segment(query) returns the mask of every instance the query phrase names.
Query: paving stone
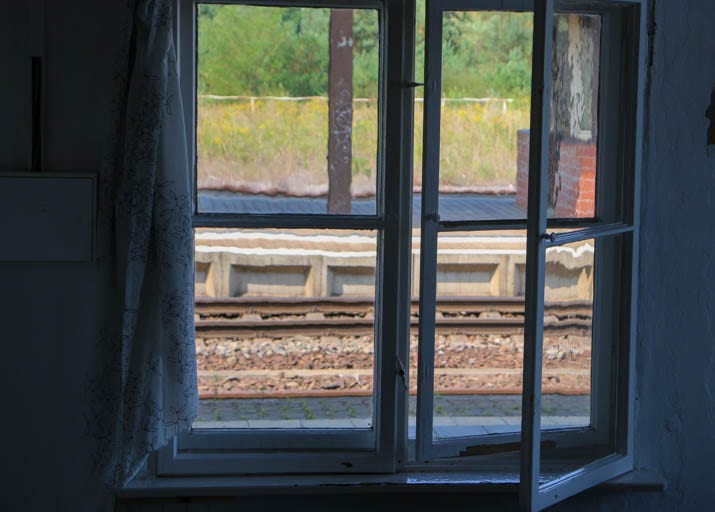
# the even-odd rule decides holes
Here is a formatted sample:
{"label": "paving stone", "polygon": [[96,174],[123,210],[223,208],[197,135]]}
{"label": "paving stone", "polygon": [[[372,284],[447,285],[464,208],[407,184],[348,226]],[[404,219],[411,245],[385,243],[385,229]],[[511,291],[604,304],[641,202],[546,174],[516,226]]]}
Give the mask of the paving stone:
{"label": "paving stone", "polygon": [[515,426],[520,428],[521,424],[521,416],[503,416],[502,419],[507,425],[511,426]]}
{"label": "paving stone", "polygon": [[545,416],[541,418],[541,426],[556,426],[560,428],[567,427],[582,427],[590,425],[590,417],[586,416]]}
{"label": "paving stone", "polygon": [[305,420],[305,419],[300,421],[302,427],[305,428],[318,429],[322,428],[333,429],[351,429],[356,427],[350,419],[323,419]]}
{"label": "paving stone", "polygon": [[433,426],[455,426],[457,425],[454,418],[449,416],[441,416],[433,418]]}
{"label": "paving stone", "polygon": [[243,429],[250,428],[248,421],[203,421],[199,422],[196,422],[192,425],[196,428],[213,429]]}
{"label": "paving stone", "polygon": [[[322,421],[326,424],[348,424],[355,428],[369,428],[373,420],[371,397],[340,397],[336,398],[276,399],[272,398],[261,399],[227,400],[212,399],[200,401],[198,425],[204,428],[246,428],[248,423],[253,428],[301,428]],[[507,427],[507,431],[518,431],[521,423],[521,396],[508,395],[449,396],[439,397],[439,413],[434,420],[434,427],[459,426],[484,426],[492,433],[505,430],[497,427]],[[589,421],[590,401],[588,396],[545,395],[542,399],[544,425],[549,427],[580,426],[587,425]],[[411,431],[414,438],[414,414],[409,417]],[[410,409],[415,409],[415,397],[411,396],[409,402]],[[236,427],[225,427],[234,423]]]}
{"label": "paving stone", "polygon": [[482,426],[471,425],[473,426],[446,426],[436,427],[434,430],[434,434],[437,439],[446,439],[458,437],[465,437],[470,436],[485,435],[489,432]]}
{"label": "paving stone", "polygon": [[485,425],[484,427],[487,433],[492,434],[513,433],[517,433],[521,430],[517,425],[509,425],[503,424],[501,425]]}
{"label": "paving stone", "polygon": [[291,428],[301,428],[302,426],[300,420],[248,420],[249,428],[262,429],[280,428],[284,429]]}

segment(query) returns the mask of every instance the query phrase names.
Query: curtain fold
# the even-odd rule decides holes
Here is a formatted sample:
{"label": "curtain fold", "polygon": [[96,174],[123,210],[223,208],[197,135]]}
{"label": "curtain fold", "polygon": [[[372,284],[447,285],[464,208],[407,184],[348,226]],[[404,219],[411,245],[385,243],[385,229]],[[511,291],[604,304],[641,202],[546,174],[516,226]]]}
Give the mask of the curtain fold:
{"label": "curtain fold", "polygon": [[118,489],[136,474],[150,453],[164,445],[179,432],[189,430],[198,408],[193,316],[193,235],[191,223],[192,207],[185,131],[174,44],[171,0],[131,0],[126,3],[126,27],[119,63],[114,76],[115,91],[106,153],[101,164],[97,235],[97,266],[99,271],[101,330],[92,349],[93,364],[86,385],[86,434],[92,441],[92,464],[111,488]]}

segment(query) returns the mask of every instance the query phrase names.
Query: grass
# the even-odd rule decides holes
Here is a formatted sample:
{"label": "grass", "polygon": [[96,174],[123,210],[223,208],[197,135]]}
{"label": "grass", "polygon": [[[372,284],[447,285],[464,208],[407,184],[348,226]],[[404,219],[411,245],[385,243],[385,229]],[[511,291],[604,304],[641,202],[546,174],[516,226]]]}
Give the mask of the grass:
{"label": "grass", "polygon": [[305,400],[301,400],[300,402],[300,406],[303,413],[304,417],[306,420],[310,420],[315,419],[314,413],[312,411]]}
{"label": "grass", "polygon": [[[325,100],[287,101],[261,100],[228,102],[200,99],[198,107],[197,150],[199,188],[229,188],[254,191],[275,191],[300,195],[325,193],[327,185],[328,105]],[[517,100],[503,113],[501,103],[491,104],[448,102],[442,108],[440,147],[441,188],[465,188],[515,185],[516,165],[516,131],[529,126],[528,100]],[[352,127],[352,190],[354,195],[374,194],[376,178],[378,112],[375,102],[354,104]],[[415,186],[421,183],[422,102],[415,105]]]}

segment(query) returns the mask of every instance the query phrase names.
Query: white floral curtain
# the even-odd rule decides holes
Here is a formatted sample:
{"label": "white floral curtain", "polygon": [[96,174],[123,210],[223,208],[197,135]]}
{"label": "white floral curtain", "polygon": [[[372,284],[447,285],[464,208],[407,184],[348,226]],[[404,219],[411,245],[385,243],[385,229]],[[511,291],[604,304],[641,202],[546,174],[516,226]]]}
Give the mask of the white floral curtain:
{"label": "white floral curtain", "polygon": [[171,0],[129,0],[126,4],[127,26],[120,63],[115,74],[116,93],[112,107],[111,133],[100,173],[97,255],[101,303],[98,307],[102,326],[92,356],[94,364],[87,381],[87,434],[92,442],[93,465],[109,486],[116,490],[134,476],[152,451],[164,445],[178,433],[189,429],[198,409],[193,322],[193,251],[190,190],[185,131],[174,47]]}

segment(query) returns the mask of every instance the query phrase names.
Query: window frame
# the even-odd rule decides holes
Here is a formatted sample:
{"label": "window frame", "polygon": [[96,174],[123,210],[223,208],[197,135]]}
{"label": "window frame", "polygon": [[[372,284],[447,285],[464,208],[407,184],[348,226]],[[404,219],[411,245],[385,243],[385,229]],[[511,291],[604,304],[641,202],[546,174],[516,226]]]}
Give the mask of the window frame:
{"label": "window frame", "polygon": [[[644,59],[646,37],[645,24],[646,4],[639,0],[600,1],[544,0],[535,10],[534,62],[532,79],[543,85],[532,93],[532,136],[531,140],[527,244],[527,304],[530,296],[535,307],[528,309],[525,321],[525,348],[520,486],[520,500],[525,510],[538,511],[633,468],[635,373],[635,337],[637,294],[640,162],[645,68]],[[618,342],[612,349],[612,373],[607,380],[616,398],[614,403],[609,403],[611,425],[606,430],[608,437],[608,453],[591,453],[578,468],[565,469],[556,477],[542,484],[541,427],[541,370],[543,343],[543,307],[546,250],[573,241],[594,239],[597,249],[599,240],[621,237],[620,269],[613,271],[621,278],[619,296],[621,309],[608,318],[605,326],[618,331]],[[548,226],[545,202],[549,148],[549,100],[551,93],[550,74],[553,49],[550,36],[556,5],[559,11],[602,14],[606,20],[616,19],[620,30],[619,48],[627,55],[622,59],[612,53],[607,60],[621,67],[618,74],[620,90],[617,104],[605,103],[606,120],[626,118],[613,128],[620,128],[615,155],[617,166],[609,174],[619,174],[621,197],[615,203],[621,207],[618,222],[605,222],[566,234],[547,233]],[[598,164],[600,169],[611,148],[598,139]],[[605,365],[606,354],[595,354],[598,367]],[[602,313],[605,305],[594,302],[594,315]],[[610,86],[599,93],[614,94],[612,80]],[[599,118],[599,134],[603,133],[603,120]],[[601,184],[596,192],[603,195],[605,186]],[[603,289],[604,284],[595,279],[594,285]],[[601,214],[609,215],[608,209],[601,207]],[[593,265],[599,264],[597,251]],[[625,53],[621,46],[628,42]],[[601,392],[605,383],[598,384]],[[594,322],[594,331],[600,324]],[[532,201],[540,196],[541,202]]]}
{"label": "window frame", "polygon": [[[277,227],[281,228],[314,227],[377,229],[382,240],[377,273],[382,282],[378,289],[394,289],[393,301],[380,301],[382,337],[389,332],[395,341],[380,344],[381,355],[375,354],[375,398],[390,397],[393,405],[375,417],[375,438],[363,434],[354,450],[320,450],[318,446],[338,446],[349,438],[355,440],[354,432],[294,430],[275,431],[217,432],[209,434],[202,446],[216,448],[212,453],[182,453],[180,437],[158,453],[156,476],[216,474],[293,473],[298,459],[306,473],[384,473],[424,470],[424,464],[408,462],[407,409],[408,394],[401,378],[407,379],[409,352],[409,324],[411,247],[413,95],[415,46],[415,2],[411,0],[363,0],[358,3],[347,0],[252,0],[220,3],[281,6],[377,8],[381,15],[382,109],[380,129],[382,196],[378,195],[376,216],[332,215],[328,218],[288,214],[267,215],[195,214],[196,227]],[[619,459],[595,470],[588,478],[566,479],[566,491],[556,501],[596,482],[633,468],[633,419],[635,315],[637,294],[639,206],[646,35],[646,4],[645,0],[561,0],[577,11],[596,8],[634,10],[620,28],[638,31],[631,44],[638,55],[620,53],[620,44],[611,44],[603,65],[612,66],[628,76],[619,82],[603,78],[609,75],[601,68],[598,103],[609,107],[599,111],[599,127],[623,116],[625,123],[615,123],[619,132],[599,130],[597,166],[614,165],[623,172],[620,204],[615,214],[596,203],[596,219],[546,219],[545,212],[531,206],[526,220],[510,221],[435,221],[439,232],[528,228],[528,254],[573,240],[622,234],[628,241],[622,255],[625,275],[624,300],[627,305],[622,326],[623,346],[617,356],[618,375],[597,378],[592,384],[602,388],[614,386],[628,399],[617,401],[619,425],[616,431],[590,428],[540,432],[538,405],[532,398],[540,388],[532,373],[525,371],[521,458],[522,501],[533,511],[556,502],[538,486],[539,440],[554,439],[567,448],[612,437]],[[196,175],[195,133],[196,105],[195,0],[180,0],[175,25],[182,92],[187,119],[186,128],[192,174]],[[456,461],[444,459],[466,440],[459,438],[436,449],[430,470],[456,469],[481,471],[497,467],[514,474],[513,462],[464,459]],[[478,10],[533,11],[532,0],[447,0],[453,10]],[[296,434],[303,437],[300,454],[261,449],[279,439],[288,451]],[[485,445],[519,440],[520,433],[469,438]],[[544,189],[533,190],[530,170],[530,196],[539,197],[539,207],[545,207]],[[248,435],[256,442],[256,448],[244,453],[239,448]],[[610,185],[606,180],[597,180],[597,194],[603,195]],[[573,228],[569,234],[546,234],[546,229]],[[532,101],[532,143],[535,139],[534,119],[542,120],[542,114],[534,114]],[[542,277],[537,275],[530,286],[532,295]],[[541,355],[535,352],[528,357],[535,366]],[[190,180],[196,209],[197,195],[194,179]],[[613,152],[600,151],[603,145],[619,148]],[[397,268],[397,272],[382,273],[379,268]],[[531,319],[534,330],[540,328],[539,320]],[[543,268],[543,263],[535,260],[529,265]],[[601,413],[591,408],[592,421]],[[621,222],[603,222],[618,216]],[[541,306],[535,308],[543,313],[543,284]],[[530,158],[543,160],[543,153]],[[551,9],[555,0],[545,0]],[[235,448],[221,453],[226,446]]]}
{"label": "window frame", "polygon": [[[628,162],[619,161],[618,155],[633,153],[634,146],[628,147],[621,134],[634,128],[619,122],[632,118],[629,113],[622,114],[619,107],[625,100],[630,85],[605,77],[629,75],[621,53],[624,37],[617,9],[638,2],[616,2],[607,0],[598,2],[580,1],[561,2],[560,11],[602,15],[602,47],[610,51],[608,58],[602,58],[599,76],[599,105],[607,107],[599,110],[599,132],[597,158],[597,168],[604,169],[597,180],[597,197],[604,197],[616,189],[618,200],[597,202],[595,216],[590,218],[546,218],[546,229],[572,230],[562,234],[551,233],[549,246],[592,237],[633,231],[632,222],[626,218],[628,202],[626,196],[633,196],[633,183],[618,177],[630,175]],[[545,431],[542,437],[563,447],[606,443],[614,434],[609,424],[614,365],[609,359],[613,347],[606,343],[596,343],[599,336],[594,328],[594,352],[591,395],[599,398],[591,409],[589,426]],[[417,459],[434,465],[435,461],[445,457],[456,457],[466,445],[475,444],[477,437],[459,437],[436,441],[432,441],[432,375],[433,347],[420,342],[420,358],[428,361],[420,370],[421,390],[418,394],[418,411],[422,407],[422,430],[427,435],[417,435],[416,445]],[[438,196],[434,193],[429,202],[423,198],[422,230],[423,238],[421,264],[434,269],[436,265],[436,235],[456,231],[473,233],[504,229],[528,230],[528,219],[502,220],[439,220]],[[423,184],[428,183],[427,189],[436,190],[438,182],[438,175],[425,170],[438,168],[439,124],[440,107],[438,100],[425,100]],[[432,20],[436,26],[439,22],[438,15],[450,11],[479,11],[492,9],[496,6],[508,12],[531,12],[531,3],[519,0],[505,1],[444,0],[433,4]],[[428,295],[429,306],[420,314],[420,318],[428,318],[425,337],[430,338],[434,335],[434,273],[422,269],[421,276],[430,276],[420,286],[421,293]],[[432,50],[434,54],[430,60],[435,69],[425,71],[436,84],[427,85],[439,89],[440,74],[439,59],[441,42],[438,34]],[[502,444],[519,442],[520,432],[489,435],[478,444]],[[428,142],[428,124],[433,127],[432,142]],[[533,132],[535,120],[541,117],[538,113],[532,121]],[[613,324],[615,320],[607,319],[603,323]],[[546,199],[539,196],[541,204],[546,204]],[[604,314],[594,312],[594,318]],[[608,150],[618,146],[618,151]],[[609,274],[607,267],[602,274]]]}
{"label": "window frame", "polygon": [[[411,89],[402,86],[412,74],[412,61],[404,57],[415,52],[404,48],[406,43],[388,15],[403,21],[415,16],[403,7],[402,2],[373,0],[285,0],[281,1],[259,0],[227,2],[255,6],[376,9],[380,18],[381,61],[379,98],[378,189],[375,215],[325,215],[202,213],[197,210],[195,131],[196,121],[197,21],[196,16],[197,0],[180,0],[177,26],[180,73],[183,99],[190,121],[187,125],[194,205],[193,223],[195,228],[212,227],[247,228],[322,228],[376,230],[378,241],[376,268],[376,315],[373,400],[375,407],[373,429],[327,429],[241,430],[200,429],[179,436],[157,456],[157,474],[168,476],[204,474],[254,474],[295,472],[298,459],[302,473],[392,473],[401,461],[397,458],[395,404],[407,404],[406,390],[398,386],[402,379],[397,349],[401,337],[409,336],[409,292],[409,269],[411,254],[411,238],[404,236],[406,221],[409,225],[411,201],[411,145],[406,143],[405,129],[411,130]],[[385,146],[402,148],[400,151],[384,152]],[[399,268],[401,272],[381,272],[382,268]]]}

